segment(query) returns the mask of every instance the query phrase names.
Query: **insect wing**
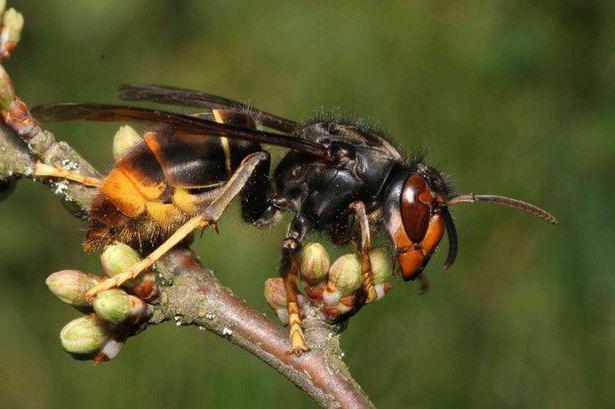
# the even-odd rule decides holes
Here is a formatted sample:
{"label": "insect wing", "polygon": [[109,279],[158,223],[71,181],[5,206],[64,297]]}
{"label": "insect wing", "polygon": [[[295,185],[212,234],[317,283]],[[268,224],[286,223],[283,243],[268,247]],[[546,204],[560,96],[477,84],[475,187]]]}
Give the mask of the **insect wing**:
{"label": "insect wing", "polygon": [[67,121],[80,120],[106,122],[129,121],[157,123],[161,123],[172,127],[175,132],[183,132],[207,136],[220,136],[285,147],[319,157],[329,158],[328,150],[320,144],[301,138],[292,135],[255,130],[228,124],[217,123],[206,118],[151,109],[125,106],[88,103],[61,103],[34,107],[31,112],[36,118],[42,121]]}
{"label": "insect wing", "polygon": [[218,96],[202,92],[173,87],[154,85],[125,85],[119,88],[119,97],[124,100],[141,101],[148,101],[165,104],[183,106],[199,107],[210,109],[231,109],[243,112],[249,112],[255,116],[257,120],[267,127],[286,133],[291,133],[301,126],[297,122],[282,118],[233,100]]}

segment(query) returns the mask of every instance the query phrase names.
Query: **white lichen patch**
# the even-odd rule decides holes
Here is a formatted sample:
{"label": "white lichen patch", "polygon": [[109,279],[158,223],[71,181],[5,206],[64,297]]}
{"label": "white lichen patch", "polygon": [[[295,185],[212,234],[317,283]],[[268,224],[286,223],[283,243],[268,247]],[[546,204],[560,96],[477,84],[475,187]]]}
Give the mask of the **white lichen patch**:
{"label": "white lichen patch", "polygon": [[52,182],[51,184],[52,188],[52,192],[56,195],[62,197],[65,201],[70,202],[74,201],[73,197],[68,194],[69,184],[67,181],[61,181],[57,182]]}
{"label": "white lichen patch", "polygon": [[222,331],[222,336],[226,338],[228,338],[233,335],[233,331],[230,329],[226,327],[224,327]]}
{"label": "white lichen patch", "polygon": [[53,193],[60,196],[65,195],[68,191],[68,186],[69,188],[68,182],[64,181],[59,181],[61,182],[57,182],[53,183]]}
{"label": "white lichen patch", "polygon": [[68,159],[63,159],[60,163],[63,169],[64,169],[68,171],[75,171],[79,169],[79,164],[75,162]]}
{"label": "white lichen patch", "polygon": [[216,318],[215,314],[211,313],[207,313],[205,316],[206,319],[212,321],[210,320],[214,320]]}

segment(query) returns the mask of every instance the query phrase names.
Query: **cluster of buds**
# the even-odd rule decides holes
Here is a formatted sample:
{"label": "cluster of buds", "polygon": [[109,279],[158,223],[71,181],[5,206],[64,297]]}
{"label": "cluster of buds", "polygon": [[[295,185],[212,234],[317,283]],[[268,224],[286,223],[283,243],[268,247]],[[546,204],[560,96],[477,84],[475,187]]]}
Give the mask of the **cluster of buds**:
{"label": "cluster of buds", "polygon": [[[122,288],[111,289],[100,293],[91,302],[86,295],[89,290],[105,279],[105,277],[76,270],[64,270],[53,273],[47,278],[46,283],[51,292],[60,300],[87,314],[70,322],[60,332],[62,347],[76,359],[90,359],[97,363],[107,361],[117,356],[128,337],[140,331],[151,312],[146,302],[158,296],[159,290],[155,280],[155,274],[150,270],[136,279],[126,282]],[[120,243],[116,243],[107,247],[101,256],[101,264],[107,276],[111,277],[124,271],[140,260],[138,253],[128,246]]]}
{"label": "cluster of buds", "polygon": [[[320,243],[307,243],[300,254],[300,287],[305,295],[300,297],[300,301],[307,302],[321,311],[325,319],[330,322],[335,321],[338,317],[351,312],[356,309],[363,295],[361,267],[359,256],[353,253],[340,256],[332,264],[325,248]],[[370,250],[369,255],[373,276],[373,284],[377,294],[377,299],[382,298],[391,287],[392,265],[388,252],[381,247]],[[270,278],[265,283],[265,297],[268,303],[282,322],[288,323],[288,314],[286,308],[286,295],[283,278]]]}
{"label": "cluster of buds", "polygon": [[18,12],[13,8],[11,8],[5,11],[6,5],[6,0],[0,0],[0,13],[1,19],[0,34],[0,60],[5,60],[9,58],[17,44],[21,38],[21,34],[24,24],[24,19],[22,14]]}

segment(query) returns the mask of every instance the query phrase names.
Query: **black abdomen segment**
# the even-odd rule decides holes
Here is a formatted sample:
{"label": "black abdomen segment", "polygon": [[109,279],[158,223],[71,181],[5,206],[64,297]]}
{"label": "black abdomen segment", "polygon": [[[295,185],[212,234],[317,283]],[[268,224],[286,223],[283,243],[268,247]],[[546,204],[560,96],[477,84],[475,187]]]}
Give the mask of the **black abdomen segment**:
{"label": "black abdomen segment", "polygon": [[196,135],[162,130],[148,133],[144,136],[145,143],[154,156],[164,174],[164,178],[169,186],[180,188],[204,188],[227,180],[234,172],[247,155],[262,150],[259,144],[252,142],[202,135]]}
{"label": "black abdomen segment", "polygon": [[150,151],[154,155],[162,170],[166,181],[170,186],[178,188],[199,188],[226,180],[229,176],[225,164],[225,151],[220,139],[200,135],[180,134],[164,131],[146,133],[144,137],[146,143]]}
{"label": "black abdomen segment", "polygon": [[[197,189],[215,185],[228,180],[240,165],[244,158],[253,153],[263,151],[259,143],[222,137],[213,137],[201,135],[181,134],[174,134],[170,131],[161,130],[145,135],[145,140],[149,149],[156,157],[164,173],[167,183],[171,186],[176,188]],[[269,205],[268,200],[270,159],[259,163],[242,192],[242,215],[245,221],[251,223],[258,219]],[[218,121],[244,127],[255,127],[255,122],[249,115],[228,111],[217,110],[214,114]]]}

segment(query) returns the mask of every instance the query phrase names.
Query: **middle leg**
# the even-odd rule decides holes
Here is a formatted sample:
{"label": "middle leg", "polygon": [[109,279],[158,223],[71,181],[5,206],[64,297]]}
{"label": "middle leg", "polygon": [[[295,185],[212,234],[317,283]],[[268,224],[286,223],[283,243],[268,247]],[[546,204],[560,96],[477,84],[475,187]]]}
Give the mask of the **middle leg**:
{"label": "middle leg", "polygon": [[280,274],[284,280],[287,299],[287,308],[289,319],[289,332],[291,345],[291,349],[289,352],[299,356],[304,352],[309,350],[305,344],[300,314],[301,313],[298,301],[298,295],[299,263],[298,256],[302,248],[302,242],[307,230],[307,223],[302,216],[298,215],[293,220],[286,236],[282,243],[282,257],[280,269]]}

